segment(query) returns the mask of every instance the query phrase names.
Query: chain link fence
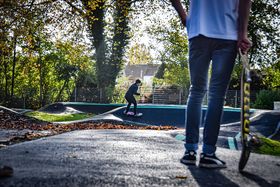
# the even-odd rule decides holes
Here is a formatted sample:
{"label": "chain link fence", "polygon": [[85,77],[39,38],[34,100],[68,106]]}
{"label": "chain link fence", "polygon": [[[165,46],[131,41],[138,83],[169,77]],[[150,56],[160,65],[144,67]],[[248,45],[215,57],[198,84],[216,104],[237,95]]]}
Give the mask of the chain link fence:
{"label": "chain link fence", "polygon": [[186,94],[182,88],[170,87],[141,87],[140,90],[141,95],[139,101],[141,103],[164,104],[185,104],[186,102]]}
{"label": "chain link fence", "polygon": [[[166,86],[156,87],[141,86],[138,91],[141,95],[136,97],[138,103],[147,104],[165,104],[184,105],[187,103],[188,89],[184,89],[179,87]],[[78,102],[101,103],[101,94],[97,88],[89,88],[83,87],[74,89],[69,99],[64,101]],[[228,90],[225,99],[224,105],[226,106],[238,108],[240,107],[240,90]],[[111,96],[115,98],[113,100],[114,103],[126,103],[124,96],[129,86],[123,87],[118,90]],[[12,106],[16,108],[25,108],[28,101],[25,96],[21,98],[18,98],[13,100]],[[260,91],[251,90],[250,96],[251,104],[255,103],[256,96]],[[207,105],[208,101],[208,95],[206,94],[203,101],[203,105]]]}
{"label": "chain link fence", "polygon": [[[140,97],[137,97],[139,103],[156,104],[174,104],[185,105],[187,101],[188,94],[188,90],[178,87],[163,86],[159,87],[151,87],[143,86],[137,91],[141,93]],[[99,98],[99,94],[97,89],[80,88],[75,91],[76,95],[71,97],[71,101],[84,102],[94,102],[98,103],[100,102]],[[225,106],[235,107],[236,108],[240,107],[240,90],[228,90],[225,100]],[[254,103],[256,99],[256,95],[259,91],[251,91],[251,103]],[[207,105],[208,101],[208,95],[206,94],[203,101],[203,105]],[[125,92],[128,88],[123,90],[125,94]],[[125,101],[124,99],[121,101]]]}

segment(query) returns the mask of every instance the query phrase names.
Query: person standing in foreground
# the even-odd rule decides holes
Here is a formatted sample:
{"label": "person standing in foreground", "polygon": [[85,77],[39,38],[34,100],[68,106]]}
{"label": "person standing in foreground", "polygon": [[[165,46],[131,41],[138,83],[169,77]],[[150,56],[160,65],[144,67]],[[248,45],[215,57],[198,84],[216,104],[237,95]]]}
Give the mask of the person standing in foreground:
{"label": "person standing in foreground", "polygon": [[[187,104],[186,115],[186,132],[185,153],[180,161],[185,164],[190,165],[195,165],[199,139],[199,129],[201,121],[202,100],[208,88],[208,106],[203,125],[204,127],[202,152],[200,156],[199,167],[216,168],[222,168],[226,167],[226,163],[218,158],[215,154],[216,150],[216,145],[220,128],[220,124],[222,115],[225,96],[230,79],[238,49],[243,53],[247,53],[251,45],[247,35],[247,30],[251,0],[190,0],[190,10],[187,14],[183,8],[180,0],[170,0],[180,17],[183,25],[187,27],[189,43],[189,67],[191,83]],[[212,62],[212,68],[210,81],[208,87],[208,72],[211,60]]]}
{"label": "person standing in foreground", "polygon": [[137,115],[137,111],[136,113],[137,107],[137,103],[135,97],[134,99],[134,95],[139,95],[141,94],[137,92],[138,90],[138,88],[141,83],[142,82],[138,79],[137,79],[134,84],[131,85],[125,95],[125,99],[127,100],[128,104],[126,110],[125,109],[124,114],[127,114],[129,110],[132,103],[133,103],[134,107],[134,115]]}

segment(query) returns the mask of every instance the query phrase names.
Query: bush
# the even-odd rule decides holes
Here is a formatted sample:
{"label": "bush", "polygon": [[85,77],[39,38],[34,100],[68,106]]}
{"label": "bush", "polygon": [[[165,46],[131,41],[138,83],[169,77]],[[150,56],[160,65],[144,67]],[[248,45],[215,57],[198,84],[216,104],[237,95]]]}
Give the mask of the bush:
{"label": "bush", "polygon": [[111,102],[114,103],[126,103],[126,101],[124,97],[125,97],[125,94],[131,84],[135,82],[131,82],[128,78],[124,77],[122,77],[117,80],[117,83],[114,88],[112,94]]}
{"label": "bush", "polygon": [[262,90],[257,94],[255,102],[253,106],[255,107],[253,108],[264,109],[273,109],[274,107],[274,101],[280,101],[280,90],[278,89],[276,90]]}

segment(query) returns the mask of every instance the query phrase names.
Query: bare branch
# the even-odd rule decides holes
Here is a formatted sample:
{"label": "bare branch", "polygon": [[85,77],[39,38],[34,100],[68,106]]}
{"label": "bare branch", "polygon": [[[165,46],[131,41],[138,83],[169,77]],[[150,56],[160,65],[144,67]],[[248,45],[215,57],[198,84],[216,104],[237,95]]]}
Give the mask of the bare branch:
{"label": "bare branch", "polygon": [[80,9],[73,4],[74,3],[67,1],[69,0],[64,0],[68,5],[76,11],[82,16],[86,16],[86,14],[82,11],[84,10]]}

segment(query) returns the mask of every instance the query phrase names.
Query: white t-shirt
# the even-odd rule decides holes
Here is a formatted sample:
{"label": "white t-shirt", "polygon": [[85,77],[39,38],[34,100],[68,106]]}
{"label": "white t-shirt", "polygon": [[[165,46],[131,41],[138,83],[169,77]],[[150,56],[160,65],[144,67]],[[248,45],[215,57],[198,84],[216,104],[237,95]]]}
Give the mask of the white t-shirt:
{"label": "white t-shirt", "polygon": [[239,0],[190,0],[190,9],[187,20],[187,27],[188,35],[189,39],[190,39],[201,34],[207,37],[213,38],[233,40],[237,40],[238,36],[238,6]]}

